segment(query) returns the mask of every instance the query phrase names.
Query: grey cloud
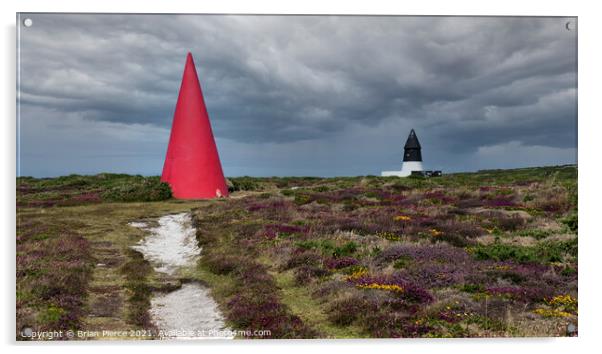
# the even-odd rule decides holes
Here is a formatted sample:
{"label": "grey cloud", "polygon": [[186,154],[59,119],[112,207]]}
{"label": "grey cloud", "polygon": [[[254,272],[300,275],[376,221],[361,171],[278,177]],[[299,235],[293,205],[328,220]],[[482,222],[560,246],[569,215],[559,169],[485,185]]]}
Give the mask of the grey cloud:
{"label": "grey cloud", "polygon": [[[193,53],[216,137],[225,145],[259,149],[260,144],[270,144],[275,149],[308,141],[332,150],[331,142],[349,143],[350,129],[395,128],[396,139],[389,144],[369,144],[365,148],[373,158],[364,173],[376,173],[383,156],[394,162],[409,128],[416,128],[419,136],[429,142],[433,162],[447,166],[446,157],[449,151],[468,158],[484,146],[498,146],[515,140],[525,145],[567,149],[576,147],[576,33],[564,30],[565,18],[289,16],[133,15],[90,15],[30,14],[35,26],[21,31],[21,85],[22,125],[34,124],[41,119],[60,119],[61,114],[75,116],[84,121],[147,125],[167,130],[171,122],[186,52]],[[316,161],[308,153],[297,157],[299,165]],[[454,169],[470,168],[465,162],[458,162]],[[33,140],[31,150],[42,147]]]}

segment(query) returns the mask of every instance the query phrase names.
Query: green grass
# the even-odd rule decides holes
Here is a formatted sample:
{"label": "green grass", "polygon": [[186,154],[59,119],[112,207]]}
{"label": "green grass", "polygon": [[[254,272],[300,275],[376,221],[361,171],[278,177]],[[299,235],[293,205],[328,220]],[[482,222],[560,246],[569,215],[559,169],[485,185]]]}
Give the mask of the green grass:
{"label": "green grass", "polygon": [[306,323],[320,332],[326,338],[369,338],[369,335],[363,331],[360,327],[354,325],[346,326],[337,326],[329,321],[324,306],[312,298],[310,291],[311,289],[305,286],[297,286],[294,280],[294,276],[291,271],[284,272],[271,272],[281,290],[282,301],[290,308],[292,312],[302,318]]}

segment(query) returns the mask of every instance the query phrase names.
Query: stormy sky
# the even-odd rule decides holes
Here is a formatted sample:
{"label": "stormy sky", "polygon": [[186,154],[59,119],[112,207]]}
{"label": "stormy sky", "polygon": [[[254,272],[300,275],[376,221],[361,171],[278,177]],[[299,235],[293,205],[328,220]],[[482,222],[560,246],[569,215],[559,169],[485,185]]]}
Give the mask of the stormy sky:
{"label": "stormy sky", "polygon": [[[294,16],[21,14],[33,20],[31,28],[19,24],[20,94],[18,141],[18,174],[37,176],[113,172],[160,175],[186,54],[189,50],[194,57],[225,174],[229,176],[311,175],[316,176],[378,175],[382,170],[400,170],[403,145],[412,127],[421,141],[425,169],[441,169],[445,172],[577,163],[577,124],[576,19],[562,18]],[[564,26],[572,20],[572,31]]]}

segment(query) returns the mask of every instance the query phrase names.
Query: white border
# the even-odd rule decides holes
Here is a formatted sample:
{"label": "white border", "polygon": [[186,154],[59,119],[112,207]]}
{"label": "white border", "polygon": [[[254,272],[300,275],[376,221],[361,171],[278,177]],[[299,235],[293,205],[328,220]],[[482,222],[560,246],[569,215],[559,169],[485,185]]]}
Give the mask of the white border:
{"label": "white border", "polygon": [[[475,351],[492,353],[527,352],[566,353],[599,348],[597,332],[602,315],[599,308],[601,292],[599,271],[602,233],[596,223],[598,208],[602,200],[600,193],[600,137],[602,133],[600,122],[600,65],[602,61],[599,42],[601,14],[591,2],[560,1],[546,0],[529,2],[521,0],[487,1],[477,0],[390,2],[375,0],[340,0],[336,1],[308,0],[292,4],[285,1],[221,1],[205,2],[185,0],[156,1],[144,0],[116,1],[32,0],[25,1],[6,0],[1,2],[2,32],[2,67],[4,83],[1,87],[0,97],[4,114],[3,123],[2,184],[4,188],[1,216],[4,229],[4,289],[1,293],[3,313],[0,331],[4,337],[2,342],[6,351],[57,353],[85,352],[103,353],[118,346],[124,349],[144,346],[143,350],[149,353],[164,353],[168,348],[175,347],[178,352],[194,352],[216,350],[236,350],[261,353],[286,351],[299,352],[320,349],[335,349],[347,352],[366,352],[390,350],[418,353]],[[342,340],[320,341],[244,341],[232,344],[215,343],[102,343],[29,345],[14,344],[14,296],[15,166],[16,159],[15,86],[16,75],[15,30],[15,12],[62,12],[66,12],[225,13],[337,14],[462,15],[528,15],[579,16],[579,187],[581,192],[579,196],[580,223],[579,298],[580,305],[579,338],[543,339],[476,339],[454,340]]]}

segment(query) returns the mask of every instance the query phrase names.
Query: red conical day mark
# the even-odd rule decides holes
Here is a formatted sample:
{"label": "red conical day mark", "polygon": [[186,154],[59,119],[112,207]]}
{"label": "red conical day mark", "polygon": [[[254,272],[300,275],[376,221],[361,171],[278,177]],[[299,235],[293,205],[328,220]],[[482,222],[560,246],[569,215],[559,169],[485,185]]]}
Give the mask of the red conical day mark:
{"label": "red conical day mark", "polygon": [[169,143],[162,173],[161,181],[166,182],[170,185],[175,198],[182,199],[206,199],[227,196],[228,192],[219,157],[193,59],[191,53],[188,53],[173,120]]}

